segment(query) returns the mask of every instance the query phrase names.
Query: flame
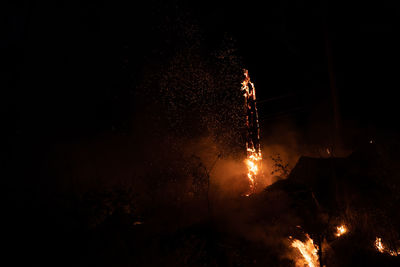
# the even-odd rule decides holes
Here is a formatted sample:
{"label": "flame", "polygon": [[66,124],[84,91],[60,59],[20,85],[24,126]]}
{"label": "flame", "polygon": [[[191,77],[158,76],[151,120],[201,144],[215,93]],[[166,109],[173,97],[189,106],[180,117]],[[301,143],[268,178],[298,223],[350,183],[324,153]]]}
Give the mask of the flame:
{"label": "flame", "polygon": [[[256,100],[255,88],[254,83],[251,82],[250,79],[248,72],[248,70],[244,70],[245,79],[244,80],[242,83],[242,91],[245,91],[244,97],[248,98],[252,97],[254,101],[255,100]],[[250,90],[249,84],[251,85],[251,89]]]}
{"label": "flame", "polygon": [[244,91],[246,114],[246,126],[248,131],[246,144],[247,156],[245,162],[247,166],[247,175],[250,185],[249,191],[244,195],[248,196],[254,193],[256,184],[256,177],[259,172],[261,165],[262,155],[259,141],[260,137],[260,132],[258,120],[258,114],[256,106],[256,95],[254,83],[251,82],[249,75],[247,70],[244,70],[245,79],[243,80],[241,90]]}
{"label": "flame", "polygon": [[400,253],[400,249],[394,250],[389,249],[383,244],[382,239],[383,238],[377,237],[376,238],[374,244],[375,244],[375,248],[381,253],[386,253],[392,256],[398,256]]}
{"label": "flame", "polygon": [[297,239],[294,239],[291,244],[291,246],[298,249],[301,254],[303,258],[296,261],[296,266],[304,266],[315,267],[319,267],[318,249],[319,249],[317,245],[315,245],[313,241],[307,233],[306,236],[306,241],[303,242]]}
{"label": "flame", "polygon": [[342,236],[342,235],[347,233],[348,231],[347,227],[345,225],[341,225],[336,227],[336,231],[335,235],[338,237]]}
{"label": "flame", "polygon": [[383,253],[385,252],[385,249],[382,243],[382,242],[381,238],[376,237],[375,244],[376,249],[380,252]]}
{"label": "flame", "polygon": [[256,183],[256,177],[259,171],[260,167],[260,162],[262,158],[261,152],[256,152],[254,148],[247,148],[247,158],[245,161],[248,169],[247,176],[249,180],[250,184],[250,191],[245,195],[248,196],[254,192]]}

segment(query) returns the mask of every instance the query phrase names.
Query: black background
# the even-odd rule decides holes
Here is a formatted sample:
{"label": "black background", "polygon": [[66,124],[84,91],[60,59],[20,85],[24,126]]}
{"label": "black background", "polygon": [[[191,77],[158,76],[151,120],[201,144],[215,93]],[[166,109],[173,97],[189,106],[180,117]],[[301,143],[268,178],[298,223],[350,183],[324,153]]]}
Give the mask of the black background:
{"label": "black background", "polygon": [[[155,30],[167,17],[183,14],[199,26],[206,42],[212,47],[227,33],[235,39],[238,51],[258,88],[259,101],[277,96],[294,95],[302,100],[300,105],[309,109],[331,95],[328,69],[330,63],[333,69],[341,113],[344,119],[352,120],[361,127],[378,127],[393,128],[396,111],[397,62],[399,57],[397,34],[397,23],[398,9],[394,2],[386,1],[378,3],[355,2],[351,3],[337,1],[333,2],[273,1],[263,4],[258,3],[202,2],[189,4],[177,1],[169,3],[116,3],[105,1],[42,2],[28,1],[10,4],[2,9],[6,23],[1,42],[4,54],[3,67],[4,104],[10,124],[7,130],[11,135],[18,133],[45,139],[60,136],[67,139],[73,136],[88,136],[115,128],[125,128],[133,109],[129,97],[141,79],[141,69],[149,62],[157,62],[163,56],[154,52],[158,50],[168,51],[165,47],[165,37]],[[273,107],[261,112],[261,117],[280,112],[279,107]],[[171,47],[180,45],[172,42]],[[330,53],[332,61],[327,61]]]}

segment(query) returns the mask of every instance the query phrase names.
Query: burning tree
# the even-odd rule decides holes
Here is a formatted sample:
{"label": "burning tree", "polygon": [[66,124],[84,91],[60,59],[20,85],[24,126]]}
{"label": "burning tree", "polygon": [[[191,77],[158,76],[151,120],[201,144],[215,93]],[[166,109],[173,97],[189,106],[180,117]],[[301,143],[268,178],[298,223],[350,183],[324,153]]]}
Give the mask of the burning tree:
{"label": "burning tree", "polygon": [[260,169],[262,156],[260,144],[260,129],[258,119],[258,114],[256,104],[256,95],[254,83],[251,82],[248,72],[248,70],[244,70],[245,79],[242,83],[242,87],[241,90],[244,91],[246,118],[246,126],[247,130],[246,139],[246,147],[247,155],[246,162],[248,171],[247,174],[249,180],[250,186],[249,191],[244,195],[248,196],[254,193],[257,181],[256,182],[256,177]]}

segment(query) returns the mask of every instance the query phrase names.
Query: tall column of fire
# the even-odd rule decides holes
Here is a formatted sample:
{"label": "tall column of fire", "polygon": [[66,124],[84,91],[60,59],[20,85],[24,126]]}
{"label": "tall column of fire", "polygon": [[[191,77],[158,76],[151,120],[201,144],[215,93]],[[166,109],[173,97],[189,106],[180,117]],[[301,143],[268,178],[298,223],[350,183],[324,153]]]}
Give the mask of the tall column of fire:
{"label": "tall column of fire", "polygon": [[243,80],[241,89],[244,93],[246,118],[246,126],[247,130],[246,137],[246,146],[247,154],[246,163],[248,171],[247,174],[249,181],[250,186],[249,191],[244,195],[248,196],[255,192],[256,185],[257,183],[256,178],[261,166],[261,162],[262,156],[260,144],[260,131],[258,119],[258,114],[256,104],[256,93],[254,84],[251,81],[248,72],[248,70],[244,70],[245,79]]}

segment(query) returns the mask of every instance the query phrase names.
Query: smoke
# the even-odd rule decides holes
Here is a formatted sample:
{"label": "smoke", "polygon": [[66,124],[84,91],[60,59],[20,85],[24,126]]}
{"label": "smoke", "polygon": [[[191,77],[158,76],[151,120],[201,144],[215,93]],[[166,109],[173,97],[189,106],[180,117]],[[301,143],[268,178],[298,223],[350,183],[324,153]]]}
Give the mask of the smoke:
{"label": "smoke", "polygon": [[[268,165],[271,169],[273,165],[268,159],[263,161],[266,175],[260,176],[258,192],[248,198],[243,195],[248,189],[247,169],[244,162],[245,156],[245,152],[241,155],[234,155],[218,158],[218,145],[213,142],[211,138],[207,137],[194,140],[187,144],[187,150],[191,153],[195,153],[204,164],[209,167],[210,175],[210,197],[211,215],[219,230],[233,236],[241,238],[250,244],[257,244],[258,249],[262,248],[263,253],[279,255],[278,261],[291,261],[296,259],[290,246],[288,236],[293,234],[296,225],[301,223],[300,218],[296,215],[296,211],[291,208],[291,201],[288,195],[283,191],[276,191],[265,193],[263,185],[267,186],[273,184],[273,175],[269,173]],[[286,160],[290,150],[286,147],[276,144],[269,150],[271,155],[281,153]]]}

